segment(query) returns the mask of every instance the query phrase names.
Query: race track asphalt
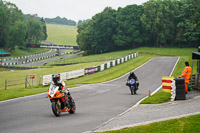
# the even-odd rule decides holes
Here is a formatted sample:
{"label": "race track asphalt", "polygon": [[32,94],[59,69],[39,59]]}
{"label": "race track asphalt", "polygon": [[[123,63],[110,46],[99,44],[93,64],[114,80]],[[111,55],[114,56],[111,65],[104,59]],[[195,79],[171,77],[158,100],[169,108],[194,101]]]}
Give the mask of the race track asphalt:
{"label": "race track asphalt", "polygon": [[75,114],[64,113],[59,117],[55,117],[52,112],[51,108],[51,104],[48,98],[46,98],[46,93],[38,95],[22,98],[0,102],[0,133],[47,133],[51,132],[68,133],[81,133],[86,131],[90,131],[94,129],[103,123],[125,111],[134,105],[143,98],[147,96],[149,91],[154,92],[161,84],[161,77],[170,75],[173,68],[177,61],[178,57],[156,57],[151,60],[140,67],[134,71],[138,77],[140,84],[139,89],[136,95],[131,95],[129,90],[127,86],[125,85],[128,75],[125,75],[119,78],[112,81],[107,82],[98,84],[86,85],[70,89],[71,94],[75,101],[77,106],[77,110]]}

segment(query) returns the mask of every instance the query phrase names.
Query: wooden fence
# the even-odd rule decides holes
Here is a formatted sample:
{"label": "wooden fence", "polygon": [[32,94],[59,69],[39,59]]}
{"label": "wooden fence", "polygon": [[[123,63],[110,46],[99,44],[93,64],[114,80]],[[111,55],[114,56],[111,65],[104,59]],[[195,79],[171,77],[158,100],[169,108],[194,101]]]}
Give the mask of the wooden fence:
{"label": "wooden fence", "polygon": [[6,78],[5,83],[5,90],[10,86],[15,86],[24,84],[25,86],[26,80],[27,79],[21,79],[11,80],[7,80]]}

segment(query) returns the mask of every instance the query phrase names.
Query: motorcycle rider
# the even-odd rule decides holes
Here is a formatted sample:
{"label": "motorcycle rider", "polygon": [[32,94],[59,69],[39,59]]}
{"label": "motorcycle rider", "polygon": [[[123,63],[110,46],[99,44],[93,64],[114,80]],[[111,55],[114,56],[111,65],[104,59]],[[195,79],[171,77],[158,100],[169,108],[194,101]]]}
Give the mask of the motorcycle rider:
{"label": "motorcycle rider", "polygon": [[128,82],[132,79],[134,79],[136,82],[136,90],[140,89],[138,88],[139,86],[139,82],[137,77],[133,71],[131,72],[130,73],[127,80],[127,86],[131,87],[130,86]]}
{"label": "motorcycle rider", "polygon": [[[65,93],[63,94],[68,97],[70,99],[71,98],[69,90],[68,90],[66,85],[65,85],[64,81],[61,81],[60,79],[60,75],[58,74],[54,74],[52,78],[53,82],[51,83],[57,86],[59,86],[59,89],[61,93]],[[71,105],[71,102],[68,102],[72,100],[70,100],[68,101],[66,101],[67,106],[68,104]]]}
{"label": "motorcycle rider", "polygon": [[54,74],[52,78],[53,84],[60,87],[59,88],[59,89],[62,93],[67,94],[68,90],[67,87],[66,87],[64,82],[60,80],[60,75],[58,74]]}

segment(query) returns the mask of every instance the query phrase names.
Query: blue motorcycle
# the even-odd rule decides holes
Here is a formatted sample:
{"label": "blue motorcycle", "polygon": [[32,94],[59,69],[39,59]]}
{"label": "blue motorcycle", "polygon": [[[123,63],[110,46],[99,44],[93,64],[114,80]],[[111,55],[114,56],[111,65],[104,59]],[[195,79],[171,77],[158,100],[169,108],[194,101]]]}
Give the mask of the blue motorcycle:
{"label": "blue motorcycle", "polygon": [[135,79],[130,79],[132,80],[128,81],[127,86],[129,86],[131,93],[131,95],[136,94],[137,88]]}

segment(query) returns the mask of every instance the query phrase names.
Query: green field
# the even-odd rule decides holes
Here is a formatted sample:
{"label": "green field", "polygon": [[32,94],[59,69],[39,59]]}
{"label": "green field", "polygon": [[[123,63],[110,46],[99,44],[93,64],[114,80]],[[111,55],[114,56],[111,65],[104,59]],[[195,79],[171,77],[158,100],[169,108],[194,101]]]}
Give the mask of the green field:
{"label": "green field", "polygon": [[47,24],[47,32],[48,38],[47,36],[47,41],[54,43],[57,45],[62,45],[77,46],[76,39],[77,31],[77,27],[73,26],[62,25],[52,24]]}

